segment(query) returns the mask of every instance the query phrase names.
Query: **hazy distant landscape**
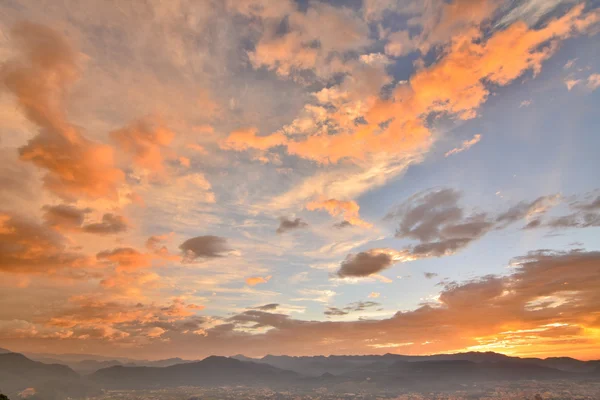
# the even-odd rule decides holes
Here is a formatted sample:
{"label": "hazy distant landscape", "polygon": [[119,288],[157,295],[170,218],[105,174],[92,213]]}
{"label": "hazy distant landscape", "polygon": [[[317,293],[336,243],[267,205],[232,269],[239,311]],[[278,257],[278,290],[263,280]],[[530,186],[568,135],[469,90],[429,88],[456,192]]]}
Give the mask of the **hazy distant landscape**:
{"label": "hazy distant landscape", "polygon": [[600,361],[582,361],[571,358],[518,358],[490,352],[484,353],[477,352],[424,356],[386,355],[292,357],[270,355],[256,359],[243,356],[225,357],[212,356],[201,360],[172,359],[156,361],[138,360],[123,358],[117,359],[81,354],[18,354],[3,349],[0,355],[0,390],[12,399],[25,398],[45,400],[78,399],[240,399],[293,399],[297,398],[324,399],[356,398],[361,399],[529,399],[583,399],[597,399],[600,394]]}

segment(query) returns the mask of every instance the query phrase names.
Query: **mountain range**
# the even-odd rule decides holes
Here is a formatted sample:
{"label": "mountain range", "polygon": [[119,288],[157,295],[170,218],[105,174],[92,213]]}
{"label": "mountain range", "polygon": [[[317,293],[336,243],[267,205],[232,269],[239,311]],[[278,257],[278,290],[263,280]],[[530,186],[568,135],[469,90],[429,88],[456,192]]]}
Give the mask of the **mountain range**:
{"label": "mountain range", "polygon": [[[260,358],[251,358],[240,355],[229,357],[212,356],[199,361],[189,361],[178,359],[155,361],[145,361],[126,359],[110,359],[88,355],[54,355],[41,360],[65,359],[80,366],[80,373],[66,365],[33,360],[22,354],[0,349],[0,392],[16,398],[24,389],[36,393],[32,398],[45,400],[74,399],[86,397],[110,389],[153,389],[180,386],[252,386],[278,388],[303,386],[308,388],[333,387],[359,383],[366,387],[420,390],[442,390],[489,381],[546,380],[598,380],[600,376],[600,361],[582,361],[567,357],[542,359],[512,357],[492,352],[482,353],[477,352],[423,356],[409,356],[392,354],[353,356],[323,356],[299,357],[270,355]],[[177,360],[182,361],[171,365],[165,365]],[[155,365],[138,365],[144,363]]]}

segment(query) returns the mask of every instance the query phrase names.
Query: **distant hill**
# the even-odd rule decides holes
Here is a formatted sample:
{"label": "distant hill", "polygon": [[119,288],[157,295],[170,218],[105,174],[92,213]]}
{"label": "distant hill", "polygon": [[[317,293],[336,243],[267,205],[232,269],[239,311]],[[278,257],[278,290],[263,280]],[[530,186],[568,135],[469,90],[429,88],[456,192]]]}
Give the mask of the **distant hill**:
{"label": "distant hill", "polygon": [[240,361],[232,358],[212,356],[198,362],[179,364],[167,367],[128,367],[118,366],[102,369],[92,374],[89,378],[103,387],[114,389],[134,389],[192,385],[201,386],[241,385],[256,386],[272,386],[285,385],[299,377],[295,372],[285,371],[269,365]]}
{"label": "distant hill", "polygon": [[22,391],[28,388],[34,388],[39,397],[45,400],[62,399],[68,397],[80,397],[92,394],[97,393],[97,389],[69,367],[57,364],[46,364],[31,360],[23,355],[18,353],[5,353],[0,355],[0,390],[11,398],[14,398]]}
{"label": "distant hill", "polygon": [[563,371],[584,373],[593,371],[599,365],[597,361],[582,361],[566,357],[558,357],[542,359],[538,358],[524,358],[514,357],[492,352],[468,352],[466,353],[430,355],[428,356],[413,356],[392,354],[355,356],[305,356],[297,357],[268,355],[259,359],[254,359],[239,355],[234,356],[236,359],[268,364],[283,369],[291,370],[300,374],[311,376],[320,376],[326,373],[340,375],[358,369],[376,365],[384,368],[399,362],[450,361],[470,361],[476,363],[489,363],[512,362],[556,369]]}
{"label": "distant hill", "polygon": [[597,379],[600,373],[600,361],[584,361],[563,357],[541,359],[511,357],[495,353],[470,353],[423,356],[386,355],[297,357],[269,355],[257,360],[241,355],[230,357],[211,356],[201,361],[191,362],[178,358],[156,361],[142,361],[154,366],[140,366],[117,359],[93,360],[79,359],[80,355],[71,359],[81,371],[100,369],[84,377],[66,365],[50,364],[32,360],[22,354],[10,353],[0,354],[0,390],[11,398],[18,398],[18,393],[28,388],[34,388],[40,399],[55,400],[83,398],[104,389],[154,389],[179,386],[252,386],[278,388],[301,387],[343,387],[356,384],[382,388],[399,388],[419,390],[444,390],[487,381],[554,380],[558,379],[583,380]]}
{"label": "distant hill", "polygon": [[56,354],[34,353],[24,353],[27,357],[33,360],[49,364],[61,364],[66,365],[81,375],[88,375],[100,369],[115,366],[151,366],[162,367],[185,363],[193,362],[195,360],[186,360],[179,358],[173,358],[155,361],[134,359],[122,357],[108,357],[90,354]]}

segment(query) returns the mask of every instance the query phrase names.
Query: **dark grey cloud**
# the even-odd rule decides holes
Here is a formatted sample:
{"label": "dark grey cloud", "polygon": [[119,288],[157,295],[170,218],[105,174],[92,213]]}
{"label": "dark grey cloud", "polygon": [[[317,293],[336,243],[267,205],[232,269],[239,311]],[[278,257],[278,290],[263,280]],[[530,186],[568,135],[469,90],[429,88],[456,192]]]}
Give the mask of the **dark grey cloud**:
{"label": "dark grey cloud", "polygon": [[579,212],[564,216],[552,218],[546,222],[545,226],[556,229],[580,228],[595,227],[600,227],[600,213],[584,212]]}
{"label": "dark grey cloud", "polygon": [[[415,240],[419,243],[407,246],[397,252],[404,260],[413,260],[423,258],[448,256],[462,250],[494,229],[503,229],[520,220],[531,219],[522,229],[531,229],[544,227],[553,229],[591,227],[600,226],[600,213],[593,212],[600,206],[600,196],[584,202],[573,202],[570,207],[577,211],[567,216],[551,218],[544,222],[545,214],[562,199],[558,194],[537,197],[534,201],[522,201],[494,217],[484,212],[465,211],[459,204],[461,194],[456,190],[445,188],[422,191],[414,195],[386,215],[385,220],[397,220],[399,225],[396,232],[398,238]],[[379,251],[368,251],[353,255],[348,255],[341,265],[337,274],[341,277],[362,277],[377,273],[393,264],[390,250],[383,254]]]}
{"label": "dark grey cloud", "polygon": [[475,239],[472,238],[462,238],[458,239],[451,239],[435,242],[423,243],[415,246],[409,251],[412,255],[418,258],[433,257],[439,257],[452,254],[465,247]]}
{"label": "dark grey cloud", "polygon": [[438,276],[438,274],[436,273],[428,272],[424,272],[424,274],[425,278],[430,279],[432,279]]}
{"label": "dark grey cloud", "polygon": [[584,211],[596,211],[596,210],[600,211],[600,195],[596,197],[596,198],[589,202],[577,202],[572,205],[573,208],[578,209]]}
{"label": "dark grey cloud", "polygon": [[522,201],[510,208],[506,211],[497,216],[496,221],[500,225],[499,227],[505,227],[513,223],[521,220],[530,215],[542,215],[558,201],[559,197],[558,195],[548,195],[546,196],[541,196],[530,202]]}
{"label": "dark grey cloud", "polygon": [[399,219],[400,221],[396,236],[400,238],[409,238],[424,242],[430,241],[440,236],[440,231],[445,225],[456,222],[461,220],[463,216],[463,211],[457,204],[460,197],[460,193],[452,189],[442,189],[435,191],[430,191],[421,192],[411,197],[396,209],[387,215],[385,219]]}
{"label": "dark grey cloud", "polygon": [[86,215],[92,211],[90,208],[81,209],[67,204],[52,205],[47,205],[42,208],[44,211],[43,217],[45,224],[55,229],[62,230],[71,230],[103,235],[106,234],[115,234],[127,231],[129,227],[127,221],[124,217],[110,213],[104,214],[100,222],[84,224]]}
{"label": "dark grey cloud", "polygon": [[493,227],[494,223],[488,217],[486,213],[482,213],[465,216],[465,211],[458,204],[461,196],[460,192],[450,189],[440,189],[435,191],[429,190],[418,193],[407,200],[395,210],[387,215],[386,219],[399,219],[399,226],[396,233],[396,237],[413,239],[421,242],[412,248],[411,252],[418,257],[436,256],[437,257],[450,254],[466,246],[471,242],[481,237]]}
{"label": "dark grey cloud", "polygon": [[542,220],[541,218],[537,218],[533,220],[532,220],[523,227],[523,229],[532,229],[537,228],[542,226]]}
{"label": "dark grey cloud", "polygon": [[300,219],[301,218],[296,218],[292,220],[287,217],[279,217],[280,224],[276,231],[279,234],[281,234],[291,230],[299,229],[304,228],[308,226],[308,224]]}
{"label": "dark grey cloud", "polygon": [[273,313],[257,310],[248,310],[227,319],[228,322],[239,324],[251,324],[250,326],[255,329],[268,326],[283,329],[292,325],[292,320],[288,315]]}
{"label": "dark grey cloud", "polygon": [[369,308],[375,307],[380,305],[380,303],[372,301],[357,301],[359,302],[354,302],[343,308],[333,307],[327,307],[325,311],[324,310],[324,315],[331,316],[341,316],[349,314],[355,312],[363,311]]}
{"label": "dark grey cloud", "polygon": [[341,266],[337,273],[338,277],[365,277],[379,272],[391,266],[393,262],[393,259],[391,255],[385,253],[361,252],[360,253],[348,255],[345,260],[341,264]]}
{"label": "dark grey cloud", "polygon": [[264,311],[269,311],[276,310],[279,306],[279,304],[277,303],[269,303],[271,304],[266,304],[262,306],[254,307],[254,309]]}
{"label": "dark grey cloud", "polygon": [[349,312],[336,307],[326,307],[328,308],[324,311],[324,315],[331,316],[341,316],[349,314]]}
{"label": "dark grey cloud", "polygon": [[349,304],[345,309],[352,311],[364,311],[365,309],[375,307],[380,305],[380,303],[372,301],[357,301],[359,302],[354,302]]}
{"label": "dark grey cloud", "polygon": [[82,231],[89,233],[100,234],[114,234],[124,232],[128,230],[128,224],[125,218],[121,216],[110,213],[103,214],[102,221],[97,223],[93,223],[82,226]]}
{"label": "dark grey cloud", "polygon": [[48,226],[59,229],[79,229],[84,222],[86,213],[91,211],[88,209],[82,209],[69,205],[62,204],[53,206],[47,205],[42,208],[44,210],[43,219]]}
{"label": "dark grey cloud", "polygon": [[201,258],[211,258],[222,257],[224,252],[230,251],[226,238],[210,235],[205,236],[198,236],[187,240],[179,246],[184,255],[184,261],[192,261]]}
{"label": "dark grey cloud", "polygon": [[342,221],[338,223],[335,223],[333,226],[336,228],[340,229],[354,226],[353,224],[346,220]]}
{"label": "dark grey cloud", "polygon": [[581,228],[596,227],[600,226],[600,196],[588,201],[572,201],[569,205],[572,211],[571,213],[566,215],[548,218],[544,220],[541,218],[537,218],[528,223],[523,229],[544,228],[557,229]]}

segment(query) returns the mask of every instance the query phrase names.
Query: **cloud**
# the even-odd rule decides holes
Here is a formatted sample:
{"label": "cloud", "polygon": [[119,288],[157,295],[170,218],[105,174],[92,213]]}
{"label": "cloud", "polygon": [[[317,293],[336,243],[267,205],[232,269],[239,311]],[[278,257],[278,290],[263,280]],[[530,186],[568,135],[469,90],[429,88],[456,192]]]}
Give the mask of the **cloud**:
{"label": "cloud", "polygon": [[459,222],[463,216],[463,211],[458,205],[458,201],[460,197],[460,193],[453,189],[445,188],[445,189],[425,191],[415,194],[397,208],[386,215],[386,219],[400,219],[399,227],[395,236],[402,238],[409,238],[421,241],[428,241],[440,237],[440,230],[444,225]]}
{"label": "cloud", "polygon": [[359,205],[354,201],[342,201],[334,199],[328,199],[326,200],[309,202],[306,206],[307,209],[312,211],[320,209],[327,211],[330,215],[335,216],[342,215],[345,222],[355,226],[359,226],[367,228],[371,228],[372,224],[362,220],[359,215]]}
{"label": "cloud", "polygon": [[107,261],[116,264],[121,269],[131,269],[146,268],[151,266],[152,258],[150,255],[142,253],[130,247],[123,247],[99,252],[95,257],[100,261]]}
{"label": "cloud", "polygon": [[388,40],[385,46],[385,53],[390,56],[395,57],[399,57],[407,54],[417,49],[416,40],[411,38],[408,31],[398,31],[392,33],[388,36]]}
{"label": "cloud", "polygon": [[574,87],[581,83],[581,80],[579,79],[573,79],[569,78],[564,81],[566,86],[569,91]]}
{"label": "cloud", "polygon": [[[97,351],[110,348],[118,343],[126,344],[135,343],[147,354],[160,354],[166,348],[159,342],[142,340],[155,326],[165,330],[161,337],[169,337],[168,350],[177,354],[187,353],[198,357],[210,355],[204,349],[210,349],[210,354],[234,354],[252,348],[251,355],[258,356],[270,353],[282,353],[291,355],[334,354],[370,354],[387,352],[386,343],[408,343],[403,349],[407,354],[415,354],[466,351],[486,351],[501,348],[508,352],[533,355],[550,354],[585,355],[597,347],[597,321],[589,317],[600,312],[596,289],[600,284],[600,253],[583,251],[561,252],[537,251],[513,260],[509,272],[501,277],[492,275],[459,283],[454,282],[445,285],[434,303],[420,306],[412,310],[399,311],[389,318],[352,321],[316,321],[295,319],[287,315],[257,310],[247,310],[222,320],[194,316],[181,300],[174,300],[170,304],[158,305],[101,301],[90,296],[74,298],[62,309],[46,315],[43,321],[0,325],[0,338],[25,336],[24,331],[36,330],[38,339],[61,346],[72,346],[82,340]],[[316,293],[305,292],[305,296],[316,298]],[[307,346],[298,347],[299,340]]]}
{"label": "cloud", "polygon": [[420,192],[413,196],[386,216],[387,219],[400,219],[399,226],[396,233],[396,237],[413,239],[422,242],[408,250],[415,258],[436,257],[452,254],[468,245],[488,232],[494,225],[486,213],[475,213],[466,217],[463,208],[458,205],[460,193],[452,189],[441,189]]}
{"label": "cloud", "polygon": [[249,149],[266,150],[270,148],[284,144],[286,140],[285,136],[282,134],[278,134],[266,136],[258,136],[257,128],[249,128],[245,129],[240,129],[231,132],[227,138],[221,145],[222,148],[240,151]]}
{"label": "cloud", "polygon": [[76,230],[80,229],[84,222],[86,214],[92,210],[86,209],[80,209],[70,205],[62,204],[54,206],[43,206],[44,213],[43,217],[47,225],[60,230]]}
{"label": "cloud", "polygon": [[269,303],[271,304],[266,304],[262,306],[255,307],[255,309],[263,311],[271,311],[276,310],[279,306],[279,304],[275,303]]}
{"label": "cloud", "polygon": [[541,196],[530,202],[523,201],[510,208],[505,212],[497,216],[496,221],[504,225],[508,225],[526,218],[534,218],[545,214],[548,210],[557,205],[561,198],[557,193],[553,195]]}
{"label": "cloud", "polygon": [[18,56],[4,64],[0,72],[0,79],[6,88],[16,96],[18,103],[29,120],[39,128],[38,134],[19,150],[20,158],[24,161],[30,162],[45,171],[44,186],[59,197],[69,201],[82,197],[91,199],[102,198],[117,199],[117,187],[124,181],[124,173],[114,166],[112,147],[87,140],[80,128],[67,121],[67,112],[63,103],[68,87],[76,80],[78,73],[76,54],[57,32],[45,26],[25,22],[15,26],[11,33],[18,52]]}
{"label": "cloud", "polygon": [[300,219],[301,218],[296,218],[292,220],[287,217],[280,217],[280,222],[279,226],[276,231],[279,235],[280,234],[293,230],[305,228],[309,225]]}
{"label": "cloud", "polygon": [[349,221],[345,220],[339,222],[334,224],[333,226],[338,229],[340,229],[353,226]]}
{"label": "cloud", "polygon": [[451,150],[445,153],[445,157],[462,152],[469,149],[470,148],[481,140],[481,136],[480,134],[476,134],[472,139],[463,141],[460,147],[454,148]]}
{"label": "cloud", "polygon": [[179,247],[182,251],[184,255],[184,260],[189,262],[201,258],[213,258],[222,257],[224,253],[230,251],[230,249],[227,243],[227,239],[222,237],[210,235],[199,236],[189,239],[182,243]]}
{"label": "cloud", "polygon": [[389,249],[372,249],[368,251],[348,255],[344,261],[342,262],[337,274],[340,278],[357,277],[364,277],[375,274],[390,267],[395,262],[404,260],[407,256],[406,254]]}
{"label": "cloud", "polygon": [[89,258],[79,253],[69,250],[67,240],[57,231],[47,226],[40,224],[18,215],[7,213],[0,213],[0,271],[21,274],[41,274],[54,275],[61,273],[72,278],[82,278],[88,276],[85,268],[91,265]]}
{"label": "cloud", "polygon": [[249,277],[245,279],[246,284],[250,286],[255,286],[259,284],[263,284],[268,282],[270,280],[272,276],[269,276],[271,275],[263,277],[259,276],[255,276]]}
{"label": "cloud", "polygon": [[533,101],[531,100],[524,100],[520,103],[519,108],[529,107],[531,105]]}
{"label": "cloud", "polygon": [[537,210],[539,211],[531,218],[533,218],[523,229],[545,228],[556,229],[582,228],[595,227],[600,226],[600,197],[587,201],[573,201],[569,206],[574,212],[566,215],[549,217],[544,220],[543,215],[548,208],[556,203],[560,199],[556,196],[549,196],[552,203],[545,205],[539,204]]}
{"label": "cloud", "polygon": [[587,87],[591,89],[592,90],[594,90],[600,87],[600,74],[592,74],[588,77],[587,82]]}
{"label": "cloud", "polygon": [[136,121],[125,127],[111,132],[110,137],[117,145],[120,150],[126,153],[132,158],[134,165],[151,171],[159,174],[164,173],[165,167],[165,151],[175,137],[174,133],[165,127],[163,122],[156,118],[147,117],[147,118]]}
{"label": "cloud", "polygon": [[324,315],[331,316],[341,316],[349,314],[349,312],[338,308],[336,307],[326,307],[328,308],[324,311]]}
{"label": "cloud", "polygon": [[297,291],[301,295],[307,297],[293,298],[292,301],[310,301],[322,303],[327,303],[337,294],[334,291],[327,289],[322,290],[318,289],[301,289]]}
{"label": "cloud", "polygon": [[524,21],[530,26],[534,25],[543,18],[556,10],[560,6],[571,2],[571,0],[528,0],[522,2],[515,7],[509,10],[496,24],[498,26],[505,26],[516,21]]}
{"label": "cloud", "polygon": [[[598,13],[585,13],[583,4],[575,6],[562,16],[551,20],[542,28],[532,29],[524,22],[515,22],[505,29],[494,32],[486,39],[480,30],[466,27],[480,22],[489,16],[489,10],[496,7],[490,2],[478,1],[476,9],[472,9],[470,1],[462,1],[456,4],[445,3],[440,28],[430,32],[425,43],[437,43],[437,36],[445,41],[451,38],[439,60],[427,68],[420,69],[411,77],[407,85],[397,85],[389,99],[370,99],[368,108],[358,116],[353,116],[352,121],[361,115],[367,123],[331,134],[312,135],[297,139],[286,139],[275,132],[273,141],[277,146],[285,144],[289,154],[327,164],[336,163],[343,159],[360,162],[376,155],[421,154],[429,149],[433,140],[426,123],[426,116],[432,113],[442,113],[458,119],[469,119],[474,117],[480,105],[484,103],[490,94],[489,84],[503,86],[513,81],[529,70],[537,74],[541,69],[542,63],[554,53],[558,41],[582,32],[598,20]],[[264,150],[268,136],[261,140],[260,148]]]}
{"label": "cloud", "polygon": [[[530,229],[544,226],[561,227],[574,226],[581,227],[598,225],[600,217],[590,214],[568,218],[543,225],[538,219],[561,200],[561,195],[542,196],[530,202],[522,201],[494,218],[484,212],[467,214],[459,204],[460,192],[450,188],[424,190],[414,195],[388,213],[385,220],[399,220],[399,226],[396,232],[396,238],[416,240],[420,242],[398,251],[388,249],[382,256],[379,248],[358,254],[361,256],[350,254],[342,264],[338,273],[341,277],[348,276],[362,277],[372,275],[392,265],[389,255],[394,255],[396,261],[405,262],[423,258],[448,256],[457,252],[482,237],[495,228],[504,229],[514,222],[526,219],[532,220],[523,229]],[[352,271],[349,275],[345,271]]]}
{"label": "cloud", "polygon": [[436,273],[428,272],[424,272],[424,274],[425,278],[430,279],[437,277],[439,275]]}
{"label": "cloud", "polygon": [[[338,55],[346,52],[358,50],[370,44],[368,27],[351,8],[339,7],[334,7],[328,4],[315,2],[310,4],[307,10],[303,12],[286,7],[287,21],[289,28],[288,32],[282,34],[278,32],[279,21],[264,20],[265,28],[259,41],[255,44],[255,49],[248,54],[250,61],[255,68],[265,67],[276,72],[280,77],[290,77],[302,72],[311,71],[319,77],[331,77],[334,73],[343,71],[343,64]],[[318,42],[318,46],[313,45]]]}
{"label": "cloud", "polygon": [[107,213],[102,216],[101,222],[89,223],[85,223],[86,215],[92,212],[90,208],[82,209],[66,204],[61,204],[53,206],[47,205],[43,207],[44,212],[43,217],[46,225],[58,230],[81,232],[104,235],[109,234],[123,233],[128,230],[129,226],[128,222],[124,217],[110,213]]}
{"label": "cloud", "polygon": [[129,225],[124,217],[110,213],[108,213],[103,215],[101,222],[87,224],[82,226],[82,231],[87,233],[102,234],[112,234],[121,233],[127,231],[129,227]]}
{"label": "cloud", "polygon": [[600,195],[588,202],[580,201],[575,202],[572,206],[573,208],[584,211],[589,212],[596,211],[600,211]]}
{"label": "cloud", "polygon": [[376,298],[380,297],[380,293],[378,292],[371,292],[368,297],[371,298]]}
{"label": "cloud", "polygon": [[328,316],[341,316],[350,314],[356,312],[364,311],[370,308],[375,307],[382,304],[372,301],[359,301],[355,302],[349,304],[341,309],[336,307],[327,307],[324,314]]}

